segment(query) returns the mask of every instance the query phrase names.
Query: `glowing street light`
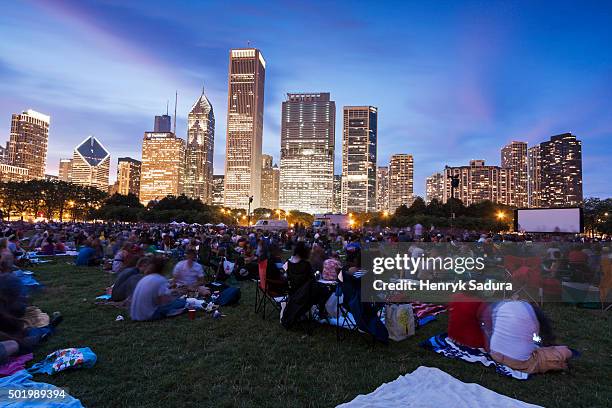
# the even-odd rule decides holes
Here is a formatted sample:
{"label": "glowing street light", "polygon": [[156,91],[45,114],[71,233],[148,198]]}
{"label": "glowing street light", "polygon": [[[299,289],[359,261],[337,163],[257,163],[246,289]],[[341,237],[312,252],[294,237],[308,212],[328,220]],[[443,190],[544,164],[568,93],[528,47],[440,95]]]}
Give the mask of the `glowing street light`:
{"label": "glowing street light", "polygon": [[496,215],[496,216],[499,220],[503,220],[506,216],[506,214],[502,211],[498,211]]}
{"label": "glowing street light", "polygon": [[385,218],[389,216],[389,211],[385,210],[386,211],[383,211],[382,215],[384,216],[382,217],[386,217]]}

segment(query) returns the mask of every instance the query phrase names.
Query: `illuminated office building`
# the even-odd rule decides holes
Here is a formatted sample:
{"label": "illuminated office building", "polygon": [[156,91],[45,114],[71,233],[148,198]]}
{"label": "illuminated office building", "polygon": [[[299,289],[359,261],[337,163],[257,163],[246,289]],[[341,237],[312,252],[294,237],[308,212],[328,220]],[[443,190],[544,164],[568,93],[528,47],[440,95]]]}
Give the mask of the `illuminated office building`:
{"label": "illuminated office building", "polygon": [[528,207],[528,161],[527,142],[513,141],[511,143],[503,147],[501,151],[501,167],[512,169],[514,178],[513,182],[514,190],[512,196],[514,201],[510,204],[519,207]]}
{"label": "illuminated office building", "polygon": [[340,214],[342,210],[342,205],[341,207],[342,199],[342,175],[334,175],[333,188],[333,205],[332,212],[335,214]]}
{"label": "illuminated office building", "polygon": [[2,163],[0,163],[0,182],[16,182],[27,181],[31,179],[29,175],[29,170],[26,168],[14,166]]}
{"label": "illuminated office building", "polygon": [[335,127],[335,102],[330,100],[330,93],[287,93],[287,99],[282,104],[281,145],[280,170],[280,207],[284,210],[297,210],[313,214],[330,212],[333,207],[333,194]]}
{"label": "illuminated office building", "polygon": [[262,154],[262,164],[261,197],[260,208],[276,209],[279,208],[279,189],[280,173],[279,168],[275,165],[273,165],[273,159],[271,155]]}
{"label": "illuminated office building", "polygon": [[459,186],[454,189],[454,197],[461,200],[463,204],[467,206],[487,200],[498,203],[509,205],[513,202],[512,194],[514,190],[513,181],[513,170],[496,166],[486,166],[484,160],[471,160],[469,166],[451,167],[447,167],[443,174],[443,181],[444,185],[443,194],[443,202],[445,203],[451,196],[451,180],[450,176],[457,176],[459,180]]}
{"label": "illuminated office building", "polygon": [[548,207],[578,206],[582,204],[583,198],[582,173],[582,142],[569,132],[551,137],[550,141],[540,143],[541,174],[540,181],[540,207]]}
{"label": "illuminated office building", "polygon": [[118,159],[117,170],[117,178],[116,189],[118,194],[127,195],[131,193],[137,196],[140,194],[141,162],[129,157],[123,157]]}
{"label": "illuminated office building", "polygon": [[528,149],[528,206],[531,208],[537,208],[541,206],[541,177],[542,165],[540,151],[540,145],[536,145]]}
{"label": "illuminated office building", "polygon": [[213,189],[212,206],[224,206],[224,175],[213,175]]}
{"label": "illuminated office building", "polygon": [[378,111],[376,107],[370,106],[345,106],[343,110],[343,130],[342,181],[342,213],[357,212],[374,212],[376,208],[376,171],[377,149],[377,127]]}
{"label": "illuminated office building", "polygon": [[196,199],[198,199],[207,204],[212,204],[213,176],[214,135],[215,125],[215,119],[212,105],[202,89],[202,94],[192,107],[188,115],[188,132],[186,152],[185,173],[185,183],[184,190],[186,196]]}
{"label": "illuminated office building", "polygon": [[73,159],[65,158],[61,159],[60,158],[59,167],[59,172],[58,179],[61,181],[67,182],[71,182],[72,180],[72,169]]}
{"label": "illuminated office building", "polygon": [[434,173],[434,174],[426,178],[426,202],[428,203],[435,199],[442,203],[443,197],[444,179],[443,174],[439,173]]}
{"label": "illuminated office building", "polygon": [[94,187],[104,191],[108,191],[109,182],[110,160],[110,155],[108,151],[94,136],[89,136],[74,149],[71,174],[71,182],[77,184]]}
{"label": "illuminated office building", "polygon": [[409,154],[393,154],[391,158],[389,166],[389,210],[393,213],[400,205],[410,206],[414,198],[414,167],[413,156]]}
{"label": "illuminated office building", "polygon": [[377,168],[376,179],[377,177],[376,190],[377,192],[376,197],[377,206],[376,204],[376,211],[389,211],[389,167],[385,166],[380,166]]}
{"label": "illuminated office building", "polygon": [[265,61],[259,49],[248,48],[230,50],[229,71],[228,98],[224,199],[225,206],[233,208],[248,208],[249,197],[253,197],[252,209],[260,206],[261,194],[261,166],[264,100],[265,66]]}
{"label": "illuminated office building", "polygon": [[35,111],[30,109],[19,114],[12,114],[10,138],[8,144],[8,159],[7,164],[18,167],[24,168],[28,170],[28,176],[32,179],[44,179],[46,167],[47,153],[49,130],[50,116]]}
{"label": "illuminated office building", "polygon": [[143,140],[140,188],[139,200],[145,205],[153,200],[157,201],[169,195],[177,196],[182,194],[183,190],[185,158],[185,139],[177,138],[173,132],[145,132]]}

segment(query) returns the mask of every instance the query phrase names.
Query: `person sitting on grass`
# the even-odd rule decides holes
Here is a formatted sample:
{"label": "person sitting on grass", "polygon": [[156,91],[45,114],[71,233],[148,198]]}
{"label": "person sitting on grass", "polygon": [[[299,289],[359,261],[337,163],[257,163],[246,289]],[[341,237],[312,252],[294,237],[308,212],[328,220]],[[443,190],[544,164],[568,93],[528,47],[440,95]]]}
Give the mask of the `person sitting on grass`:
{"label": "person sitting on grass", "polygon": [[143,272],[151,261],[151,256],[142,256],[137,262],[135,266],[131,267],[127,267],[121,271],[112,287],[111,297],[111,301],[118,302],[124,301],[132,295],[138,283],[144,276]]}
{"label": "person sitting on grass", "polygon": [[75,262],[76,266],[96,266],[100,264],[101,260],[98,256],[95,249],[93,248],[91,240],[86,240],[83,245],[80,249]]}
{"label": "person sitting on grass", "polygon": [[186,304],[185,299],[175,297],[171,293],[169,286],[169,281],[162,275],[166,264],[165,258],[157,257],[153,257],[150,262],[144,270],[144,276],[137,284],[132,297],[130,308],[130,315],[132,320],[137,321],[143,321],[154,320],[177,315],[183,312]]}
{"label": "person sitting on grass", "polygon": [[202,265],[195,261],[197,255],[195,249],[188,249],[185,253],[185,259],[176,264],[173,270],[173,285],[179,294],[184,294],[188,292],[197,292],[202,296],[206,296],[210,295],[210,290],[204,286],[204,271]]}
{"label": "person sitting on grass", "polygon": [[574,353],[568,347],[553,345],[555,339],[549,320],[540,309],[524,301],[504,301],[492,305],[483,311],[482,317],[486,343],[485,347],[489,352],[492,359],[511,368],[528,373],[542,373],[553,370],[564,370],[568,367],[567,363]]}
{"label": "person sitting on grass", "polygon": [[[35,347],[45,340],[53,333],[55,328],[63,319],[61,313],[57,312],[53,313],[47,326],[39,327],[32,327],[26,318],[26,313],[28,306],[24,288],[19,278],[11,273],[0,273],[0,342],[2,342],[8,355],[23,354],[32,352]],[[18,351],[14,350],[15,341],[18,346]],[[4,351],[0,349],[0,360]]]}

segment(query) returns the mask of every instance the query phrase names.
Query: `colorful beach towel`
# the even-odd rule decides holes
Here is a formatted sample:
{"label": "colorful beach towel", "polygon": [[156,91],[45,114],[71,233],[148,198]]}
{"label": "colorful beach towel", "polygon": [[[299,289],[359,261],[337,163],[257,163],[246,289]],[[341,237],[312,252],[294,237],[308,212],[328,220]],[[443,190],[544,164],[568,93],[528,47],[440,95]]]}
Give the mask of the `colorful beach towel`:
{"label": "colorful beach towel", "polygon": [[80,368],[92,368],[98,358],[89,347],[83,348],[71,348],[58,350],[50,354],[41,362],[35,364],[27,370],[31,373],[43,373],[51,375],[67,369]]}
{"label": "colorful beach towel", "polygon": [[461,360],[472,363],[480,363],[486,366],[494,366],[498,374],[521,380],[526,380],[531,376],[527,373],[515,370],[505,365],[496,362],[482,349],[476,349],[456,344],[448,337],[446,333],[442,333],[428,339],[420,344],[421,347],[432,350],[437,353],[449,358]]}

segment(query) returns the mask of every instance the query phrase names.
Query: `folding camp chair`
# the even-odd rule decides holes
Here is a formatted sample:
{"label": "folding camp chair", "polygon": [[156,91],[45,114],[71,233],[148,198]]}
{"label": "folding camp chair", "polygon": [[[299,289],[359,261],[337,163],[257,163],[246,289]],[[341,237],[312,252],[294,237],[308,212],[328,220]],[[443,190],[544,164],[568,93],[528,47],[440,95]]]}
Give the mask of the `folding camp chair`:
{"label": "folding camp chair", "polygon": [[267,270],[268,260],[263,260],[258,263],[259,279],[257,280],[255,304],[255,312],[263,311],[262,318],[265,319],[266,309],[267,302],[271,305],[280,313],[281,307],[281,303],[287,301],[287,292],[281,289],[286,285],[282,281],[270,279],[267,276]]}
{"label": "folding camp chair", "polygon": [[[541,273],[541,257],[520,257],[508,255],[504,259],[505,283],[511,282],[513,285],[513,290],[509,297],[518,297],[522,293],[535,303],[543,305],[543,281]],[[538,290],[539,301],[530,293],[530,289],[535,289],[536,287]],[[505,300],[507,296],[505,288],[503,295]],[[519,285],[518,289],[514,287]]]}
{"label": "folding camp chair", "polygon": [[342,282],[338,282],[336,287],[335,296],[337,297],[336,312],[336,336],[338,342],[346,338],[342,336],[342,330],[345,329],[350,331],[357,330],[357,325],[351,313],[350,314],[348,303],[346,302],[347,298],[343,293],[343,286]]}

